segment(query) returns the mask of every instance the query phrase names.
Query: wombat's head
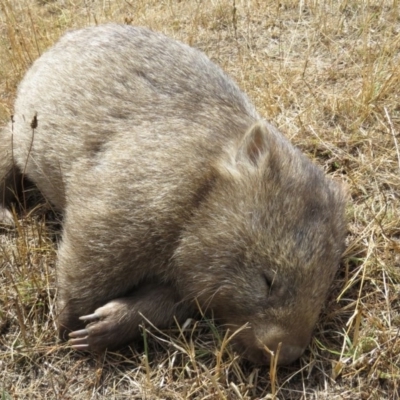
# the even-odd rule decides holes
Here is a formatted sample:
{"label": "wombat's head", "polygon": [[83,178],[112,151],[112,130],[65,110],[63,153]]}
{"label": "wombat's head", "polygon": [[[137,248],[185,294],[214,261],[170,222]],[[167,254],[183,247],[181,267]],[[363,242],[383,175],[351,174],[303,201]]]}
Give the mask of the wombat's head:
{"label": "wombat's head", "polygon": [[176,256],[184,276],[185,294],[197,299],[202,308],[211,310],[217,319],[233,332],[247,323],[249,327],[240,331],[232,338],[245,357],[257,363],[269,363],[270,357],[266,348],[275,352],[280,342],[279,364],[290,363],[301,355],[308,344],[317,319],[338,266],[344,246],[345,229],[344,214],[344,196],[341,189],[297,150],[274,128],[262,122],[255,125],[247,132],[243,140],[229,150],[225,158],[218,163],[213,184],[205,200],[184,234]]}

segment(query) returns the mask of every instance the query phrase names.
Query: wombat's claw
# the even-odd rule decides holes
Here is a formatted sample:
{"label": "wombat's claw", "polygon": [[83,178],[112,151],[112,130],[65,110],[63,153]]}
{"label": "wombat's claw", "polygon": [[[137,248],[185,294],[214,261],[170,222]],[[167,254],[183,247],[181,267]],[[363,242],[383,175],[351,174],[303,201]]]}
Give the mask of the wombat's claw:
{"label": "wombat's claw", "polygon": [[[99,319],[101,316],[95,313],[94,313],[92,314],[91,314],[79,317],[80,320],[85,321],[93,321]],[[78,331],[76,332],[80,332],[82,331]]]}
{"label": "wombat's claw", "polygon": [[76,344],[72,345],[71,343],[71,348],[73,348],[75,350],[87,350],[89,349],[89,345],[87,344]]}
{"label": "wombat's claw", "polygon": [[69,334],[70,338],[69,343],[73,349],[78,350],[87,350],[89,347],[88,341],[87,341],[89,333],[87,329],[81,329],[83,330],[74,331]]}

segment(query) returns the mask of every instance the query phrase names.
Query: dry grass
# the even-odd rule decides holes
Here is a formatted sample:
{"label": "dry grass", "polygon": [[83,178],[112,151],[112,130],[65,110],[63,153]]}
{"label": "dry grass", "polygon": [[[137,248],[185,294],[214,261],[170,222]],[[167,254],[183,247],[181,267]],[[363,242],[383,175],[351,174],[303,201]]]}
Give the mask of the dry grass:
{"label": "dry grass", "polygon": [[112,21],[148,26],[202,49],[228,72],[251,97],[262,114],[277,125],[297,145],[329,173],[347,183],[350,201],[348,212],[349,225],[348,248],[328,302],[307,353],[293,366],[276,368],[256,368],[241,361],[229,348],[229,338],[217,330],[210,321],[192,321],[186,326],[171,332],[145,331],[142,345],[119,353],[110,353],[98,358],[71,352],[66,345],[56,343],[54,266],[56,254],[57,229],[45,221],[47,213],[41,207],[18,221],[17,229],[0,232],[0,399],[42,398],[73,399],[105,398],[110,399],[315,399],[400,399],[400,108],[400,0],[282,0],[278,1],[244,0],[174,0],[0,0],[0,117],[3,122],[10,116],[17,84],[31,63],[67,29]]}

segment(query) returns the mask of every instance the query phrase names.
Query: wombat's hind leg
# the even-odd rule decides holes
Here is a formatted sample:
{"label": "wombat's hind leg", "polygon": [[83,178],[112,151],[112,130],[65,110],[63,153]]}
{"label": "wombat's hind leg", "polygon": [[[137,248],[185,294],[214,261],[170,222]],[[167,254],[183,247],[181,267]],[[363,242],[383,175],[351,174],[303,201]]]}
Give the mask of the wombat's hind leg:
{"label": "wombat's hind leg", "polygon": [[74,349],[81,350],[92,350],[99,351],[106,348],[111,349],[118,348],[136,339],[140,336],[140,332],[139,325],[146,319],[159,328],[166,328],[174,322],[174,316],[179,321],[184,321],[189,315],[189,309],[186,304],[181,304],[176,297],[176,290],[171,287],[165,286],[148,285],[137,290],[132,296],[120,298],[110,301],[106,305],[95,310],[93,314],[79,317],[83,322],[90,322],[85,329],[78,330],[70,333],[70,344]]}

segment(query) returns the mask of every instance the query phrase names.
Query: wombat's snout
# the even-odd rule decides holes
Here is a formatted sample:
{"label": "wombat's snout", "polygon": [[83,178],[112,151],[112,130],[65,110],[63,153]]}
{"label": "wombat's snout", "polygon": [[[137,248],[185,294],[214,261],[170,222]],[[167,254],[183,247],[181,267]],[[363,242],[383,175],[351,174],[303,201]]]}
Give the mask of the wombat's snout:
{"label": "wombat's snout", "polygon": [[[272,328],[266,333],[259,335],[255,335],[250,339],[247,333],[242,338],[242,342],[240,346],[244,357],[254,363],[259,365],[271,363],[272,355],[277,356],[279,365],[284,365],[292,363],[302,355],[310,340],[310,336],[306,335],[306,337],[302,338],[294,334],[290,335],[279,328]],[[249,339],[253,341],[252,345],[250,345]]]}
{"label": "wombat's snout", "polygon": [[[278,365],[284,365],[292,363],[302,355],[305,349],[305,346],[300,346],[295,344],[291,344],[282,342],[278,342],[273,345],[266,345],[267,348],[274,353],[275,356],[278,356]],[[270,364],[271,356],[265,348],[266,354],[267,364]],[[279,343],[281,346],[278,353]]]}

